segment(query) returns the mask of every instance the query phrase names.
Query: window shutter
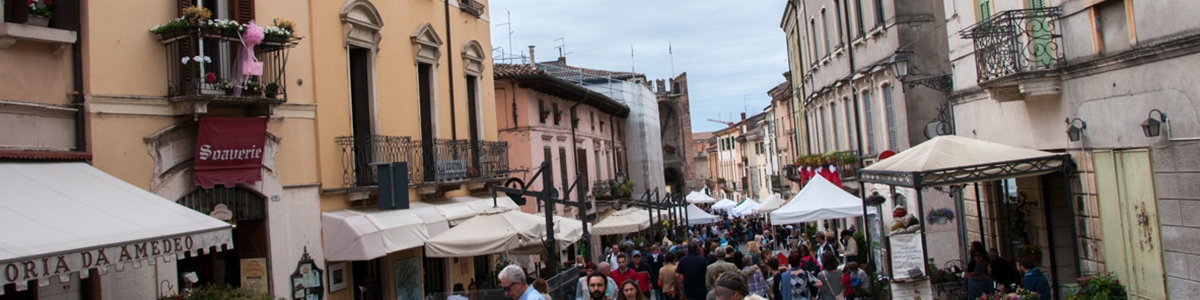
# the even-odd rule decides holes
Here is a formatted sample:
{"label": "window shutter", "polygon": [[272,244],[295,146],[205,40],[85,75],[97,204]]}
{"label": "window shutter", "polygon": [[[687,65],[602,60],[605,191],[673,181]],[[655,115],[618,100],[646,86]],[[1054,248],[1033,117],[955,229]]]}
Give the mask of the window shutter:
{"label": "window shutter", "polygon": [[24,23],[28,21],[28,6],[26,1],[10,0],[4,1],[5,9],[4,21],[12,23]]}
{"label": "window shutter", "polygon": [[51,11],[55,17],[50,20],[50,27],[55,28],[76,31],[80,31],[79,12],[79,2],[76,0],[62,0],[58,1],[53,1],[53,5],[51,7]]}
{"label": "window shutter", "polygon": [[[254,0],[229,0],[232,8],[232,18],[238,22],[243,24],[255,19],[255,4]],[[264,26],[267,24],[259,24],[259,26]]]}
{"label": "window shutter", "polygon": [[[170,90],[168,92],[171,96],[175,96],[191,94],[195,94],[195,83],[196,75],[189,72],[190,68],[178,68],[180,74],[174,74],[179,77],[179,85],[174,91]],[[179,56],[173,61],[178,61],[178,58],[194,56],[198,52],[196,47],[198,44],[197,37],[193,36],[192,37],[181,39],[176,45]],[[178,15],[183,17],[183,9],[193,5],[193,0],[178,0]]]}

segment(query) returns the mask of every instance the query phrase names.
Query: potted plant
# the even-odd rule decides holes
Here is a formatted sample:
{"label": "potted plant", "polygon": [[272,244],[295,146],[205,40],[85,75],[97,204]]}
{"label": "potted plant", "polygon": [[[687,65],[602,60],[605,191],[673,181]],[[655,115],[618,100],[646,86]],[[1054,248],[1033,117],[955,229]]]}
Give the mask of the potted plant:
{"label": "potted plant", "polygon": [[1097,299],[1127,299],[1128,295],[1125,287],[1121,284],[1117,278],[1113,277],[1111,273],[1106,274],[1099,274],[1086,281],[1076,294],[1067,295],[1067,299],[1072,300]]}
{"label": "potted plant", "polygon": [[236,86],[227,80],[221,80],[216,84],[218,89],[223,90],[226,96],[233,96],[235,91],[234,86]]}
{"label": "potted plant", "polygon": [[546,107],[540,107],[539,110],[540,119],[542,122],[546,122],[545,121],[549,115],[550,112],[549,111]]}
{"label": "potted plant", "polygon": [[208,9],[204,7],[192,6],[187,6],[182,11],[183,18],[185,18],[189,24],[198,25],[205,21],[210,19],[213,13]]}
{"label": "potted plant", "polygon": [[154,26],[150,28],[150,33],[158,35],[160,40],[166,40],[174,37],[181,36],[187,33],[188,24],[186,19],[183,17],[173,19],[165,23]]}
{"label": "potted plant", "polygon": [[206,35],[235,38],[245,31],[245,26],[234,20],[220,19],[213,19],[209,20],[200,21],[199,26]]}
{"label": "potted plant", "polygon": [[28,0],[29,16],[25,24],[44,27],[49,25],[49,20],[53,18],[53,14],[50,9],[53,0]]}
{"label": "potted plant", "polygon": [[578,127],[578,124],[581,119],[579,118],[573,118],[572,121],[572,126],[577,127]]}
{"label": "potted plant", "polygon": [[947,207],[935,209],[929,211],[927,215],[927,219],[930,223],[935,224],[945,224],[954,220],[955,214],[953,210]]}
{"label": "potted plant", "polygon": [[249,97],[258,97],[262,95],[262,87],[261,83],[253,79],[246,82],[243,87],[243,95]]}
{"label": "potted plant", "polygon": [[273,82],[268,84],[267,84],[264,90],[264,95],[266,98],[270,98],[272,99],[276,98],[280,90],[280,86],[277,82]]}
{"label": "potted plant", "polygon": [[264,43],[277,44],[282,44],[287,42],[289,38],[293,36],[295,25],[292,21],[281,18],[276,18],[272,20],[272,25],[263,27],[264,37]]}
{"label": "potted plant", "polygon": [[1035,244],[1029,243],[1025,243],[1018,251],[1018,255],[1021,257],[1027,258],[1036,263],[1041,261],[1042,251],[1040,246]]}
{"label": "potted plant", "polygon": [[613,197],[618,198],[623,198],[631,196],[632,190],[636,184],[626,178],[624,181],[613,180],[612,185],[612,191]]}
{"label": "potted plant", "polygon": [[564,112],[560,109],[558,110],[556,110],[553,112],[554,116],[554,120],[555,124],[557,124],[562,121],[561,120],[563,113]]}

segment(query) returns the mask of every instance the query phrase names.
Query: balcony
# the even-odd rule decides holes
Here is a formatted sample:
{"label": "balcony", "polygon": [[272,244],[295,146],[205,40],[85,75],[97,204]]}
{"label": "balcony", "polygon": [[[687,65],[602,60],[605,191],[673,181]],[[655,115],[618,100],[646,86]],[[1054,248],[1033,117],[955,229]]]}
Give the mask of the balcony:
{"label": "balcony", "polygon": [[485,6],[483,3],[477,1],[467,0],[459,0],[459,6],[461,10],[472,15],[476,17],[481,17],[484,12]]}
{"label": "balcony", "polygon": [[841,151],[839,152],[830,152],[822,154],[802,156],[796,159],[795,164],[786,164],[781,171],[782,176],[791,181],[801,184],[806,183],[797,168],[805,166],[820,167],[835,166],[838,173],[843,182],[856,181],[858,168],[857,165],[859,158],[856,151]]}
{"label": "balcony", "polygon": [[260,108],[260,113],[269,115],[275,107],[286,102],[287,96],[286,72],[287,54],[299,41],[300,37],[266,36],[263,42],[253,48],[254,57],[262,64],[262,75],[242,77],[240,66],[244,56],[244,48],[237,31],[206,28],[194,25],[158,34],[160,42],[166,49],[166,72],[167,94],[169,101],[192,104],[194,114],[206,113],[209,105],[248,107]]}
{"label": "balcony", "polygon": [[344,185],[359,187],[376,186],[378,183],[376,168],[371,164],[391,162],[407,162],[409,183],[413,185],[430,187],[451,186],[469,182],[486,182],[504,179],[508,173],[508,146],[506,142],[455,140],[438,139],[431,143],[424,143],[406,136],[390,136],[372,135],[364,138],[356,138],[352,136],[337,137],[335,142],[342,150]]}
{"label": "balcony", "polygon": [[979,85],[987,91],[990,97],[998,101],[1031,100],[1046,98],[1059,99],[1061,85],[1058,69],[1066,64],[1065,54],[1060,46],[1063,37],[1058,23],[1062,10],[1058,7],[1042,8],[1004,11],[961,31],[961,37],[973,40],[978,80]]}

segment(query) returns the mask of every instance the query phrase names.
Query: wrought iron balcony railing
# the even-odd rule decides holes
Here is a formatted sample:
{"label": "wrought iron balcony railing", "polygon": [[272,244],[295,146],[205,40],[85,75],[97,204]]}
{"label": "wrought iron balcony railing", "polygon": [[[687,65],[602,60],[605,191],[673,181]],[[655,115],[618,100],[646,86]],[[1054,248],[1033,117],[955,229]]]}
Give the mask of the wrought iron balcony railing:
{"label": "wrought iron balcony railing", "polygon": [[481,2],[470,0],[459,0],[459,6],[463,11],[468,13],[474,16],[479,17],[484,13],[485,5]]}
{"label": "wrought iron balcony railing", "polygon": [[508,174],[508,146],[506,142],[437,139],[430,143],[424,143],[406,136],[390,136],[372,135],[358,138],[351,136],[336,137],[336,144],[342,148],[344,183],[348,186],[373,186],[378,184],[376,169],[372,164],[390,162],[408,162],[409,184],[444,183],[455,183],[473,179],[500,179]]}
{"label": "wrought iron balcony railing", "polygon": [[1004,11],[961,31],[960,35],[964,38],[973,40],[977,69],[978,82],[980,83],[1023,72],[1050,70],[1063,66],[1066,62],[1063,50],[1060,46],[1062,35],[1058,22],[1062,12],[1059,7],[1040,8]]}
{"label": "wrought iron balcony railing", "polygon": [[243,76],[240,66],[245,54],[244,46],[237,32],[232,30],[220,30],[192,25],[159,34],[159,39],[166,49],[166,76],[168,97],[203,96],[220,99],[247,101],[285,102],[287,95],[285,70],[288,51],[300,41],[299,37],[266,36],[260,44],[253,47],[253,55],[262,65],[261,75]]}

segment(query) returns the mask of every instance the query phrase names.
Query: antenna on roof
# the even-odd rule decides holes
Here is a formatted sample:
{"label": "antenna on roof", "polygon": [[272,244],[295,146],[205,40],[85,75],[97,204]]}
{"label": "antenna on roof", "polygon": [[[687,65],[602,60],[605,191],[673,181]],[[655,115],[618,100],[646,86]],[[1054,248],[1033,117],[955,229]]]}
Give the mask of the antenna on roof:
{"label": "antenna on roof", "polygon": [[671,72],[670,76],[674,76],[676,75],[674,69],[673,57],[673,53],[672,49],[671,42],[669,42],[668,50],[670,58],[671,68]]}
{"label": "antenna on roof", "polygon": [[[507,50],[509,51],[513,51],[512,44],[512,34],[514,33],[511,28],[512,23],[511,20],[511,11],[506,11],[508,22],[494,25],[497,26],[506,26],[508,35],[508,42],[509,46]],[[515,59],[515,55],[512,55],[512,53],[507,53],[510,54],[502,58],[505,62]],[[501,51],[502,54],[506,52]]]}
{"label": "antenna on roof", "polygon": [[565,49],[565,37],[561,37],[559,38],[554,40],[554,41],[561,42],[560,46],[554,47],[559,50],[560,57],[564,57],[567,55],[572,54],[572,52],[566,52]]}
{"label": "antenna on roof", "polygon": [[636,62],[634,56],[634,49],[632,43],[631,46],[631,73],[636,73]]}

